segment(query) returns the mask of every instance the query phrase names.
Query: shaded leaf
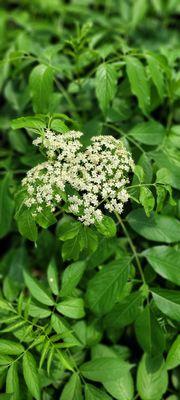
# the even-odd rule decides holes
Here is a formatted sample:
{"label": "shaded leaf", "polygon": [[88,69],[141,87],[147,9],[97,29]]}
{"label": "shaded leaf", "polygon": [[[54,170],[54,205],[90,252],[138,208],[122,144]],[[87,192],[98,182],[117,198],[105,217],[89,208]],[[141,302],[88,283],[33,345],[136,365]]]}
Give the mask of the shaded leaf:
{"label": "shaded leaf", "polygon": [[38,372],[36,362],[32,354],[28,351],[24,354],[23,359],[23,373],[26,384],[29,390],[29,391],[36,400],[40,400],[41,397],[40,392],[40,386]]}
{"label": "shaded leaf", "polygon": [[124,286],[127,281],[129,270],[130,260],[127,256],[123,259],[120,259],[109,264],[102,268],[88,283],[86,298],[89,306],[92,311],[99,315],[105,314],[111,310],[114,305],[117,298],[118,293],[120,293]]}
{"label": "shaded leaf", "polygon": [[25,283],[30,291],[30,292],[34,298],[38,300],[40,302],[46,305],[50,305],[50,306],[54,304],[54,302],[51,296],[45,288],[43,288],[42,284],[41,284],[31,276],[28,272],[24,270],[23,273],[24,275]]}

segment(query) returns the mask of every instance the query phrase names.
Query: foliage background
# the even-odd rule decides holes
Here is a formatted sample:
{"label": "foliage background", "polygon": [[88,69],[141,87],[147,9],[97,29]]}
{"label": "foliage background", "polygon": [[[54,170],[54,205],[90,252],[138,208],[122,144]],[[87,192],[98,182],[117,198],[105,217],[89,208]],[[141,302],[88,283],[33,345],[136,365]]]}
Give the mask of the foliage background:
{"label": "foliage background", "polygon": [[[179,209],[178,195],[180,170],[179,156],[180,112],[179,104],[180,78],[178,69],[179,51],[178,17],[180,6],[178,0],[105,0],[77,0],[71,1],[51,0],[11,1],[1,2],[0,19],[1,51],[0,74],[1,102],[0,120],[1,138],[0,160],[1,172],[0,197],[0,231],[2,256],[0,266],[1,289],[0,308],[1,313],[0,350],[0,383],[2,399],[43,399],[80,400],[107,399],[178,400],[180,393],[179,379],[180,347],[179,332],[180,312],[179,240],[180,234],[178,217]],[[57,132],[63,132],[68,128],[81,130],[85,133],[84,144],[88,144],[91,136],[107,132],[118,138],[122,138],[131,151],[137,166],[136,176],[132,177],[132,197],[122,217],[117,223],[117,234],[109,227],[103,235],[95,230],[84,232],[86,243],[81,253],[75,220],[64,219],[63,214],[57,217],[57,224],[44,229],[37,226],[31,216],[14,217],[19,201],[16,195],[26,171],[41,161],[42,157],[31,144],[36,132],[44,126],[49,126]],[[74,240],[77,245],[71,250]]]}

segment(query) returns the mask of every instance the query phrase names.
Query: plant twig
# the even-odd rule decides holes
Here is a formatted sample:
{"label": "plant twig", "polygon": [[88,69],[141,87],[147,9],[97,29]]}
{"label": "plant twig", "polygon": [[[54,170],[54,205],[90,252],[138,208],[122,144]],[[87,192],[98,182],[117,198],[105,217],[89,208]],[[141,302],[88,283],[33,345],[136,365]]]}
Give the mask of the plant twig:
{"label": "plant twig", "polygon": [[117,219],[122,228],[124,233],[127,238],[131,249],[133,254],[136,261],[137,266],[139,270],[139,272],[141,276],[143,283],[146,284],[146,282],[143,271],[139,258],[134,245],[132,240],[122,220],[118,213],[115,213]]}

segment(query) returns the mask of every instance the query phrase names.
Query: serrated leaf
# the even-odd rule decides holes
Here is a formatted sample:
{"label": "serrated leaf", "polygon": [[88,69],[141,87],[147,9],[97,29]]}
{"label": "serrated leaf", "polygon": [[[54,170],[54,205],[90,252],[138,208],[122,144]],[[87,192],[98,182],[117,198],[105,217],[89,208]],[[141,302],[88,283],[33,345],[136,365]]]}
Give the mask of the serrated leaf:
{"label": "serrated leaf", "polygon": [[5,339],[0,338],[0,354],[15,355],[19,355],[24,352],[24,347],[19,343],[11,340]]}
{"label": "serrated leaf", "polygon": [[169,280],[177,285],[180,285],[179,261],[180,259],[180,250],[171,247],[165,246],[155,246],[157,247],[153,247],[146,250],[142,253],[146,258],[150,264],[153,269],[161,276],[166,279]]}
{"label": "serrated leaf", "polygon": [[0,183],[0,238],[4,237],[7,234],[11,227],[12,219],[14,208],[14,202],[10,194],[9,189],[9,188],[12,183],[12,176],[8,173],[7,173]]}
{"label": "serrated leaf", "polygon": [[132,19],[131,23],[133,28],[137,28],[135,27],[142,21],[145,16],[148,9],[148,4],[147,0],[136,0],[138,1],[134,1],[132,7]]}
{"label": "serrated leaf", "polygon": [[57,305],[56,307],[59,313],[61,313],[66,316],[70,318],[78,319],[84,317],[85,314],[84,309],[84,304],[83,299],[79,298],[70,298],[68,299],[63,301],[58,304]]}
{"label": "serrated leaf", "polygon": [[58,350],[55,350],[58,352],[56,353],[59,358],[59,359],[61,363],[65,370],[66,369],[72,371],[74,371],[74,365],[72,365],[72,362],[66,353],[62,351]]}
{"label": "serrated leaf", "polygon": [[130,365],[124,361],[117,358],[103,357],[101,358],[95,359],[85,363],[81,365],[80,370],[83,376],[88,379],[93,381],[102,382],[102,383],[109,380],[109,381],[118,379],[124,372],[129,370],[130,369]]}
{"label": "serrated leaf", "polygon": [[96,91],[96,95],[98,99],[101,108],[104,114],[105,113],[106,114],[110,105],[110,103],[114,97],[115,96],[117,81],[117,75],[116,71],[115,66],[111,64],[107,64],[103,63],[97,69],[95,83]]}
{"label": "serrated leaf", "polygon": [[142,166],[138,165],[135,165],[134,170],[134,175],[137,176],[138,179],[140,183],[142,183],[144,179],[144,172]]}
{"label": "serrated leaf", "polygon": [[56,348],[52,347],[51,348],[48,355],[47,364],[47,372],[49,376],[50,374],[50,372],[53,359],[55,349]]}
{"label": "serrated leaf", "polygon": [[10,303],[9,303],[4,299],[1,297],[0,298],[0,309],[3,310],[9,311],[11,312],[15,312],[15,311]]}
{"label": "serrated leaf", "polygon": [[26,117],[22,117],[14,119],[11,123],[11,127],[14,129],[27,128],[27,129],[31,128],[37,130],[41,130],[45,128],[46,126],[45,122],[36,116],[28,116]]}
{"label": "serrated leaf", "polygon": [[167,215],[157,215],[153,212],[150,217],[147,217],[145,213],[141,207],[130,212],[127,217],[127,220],[132,229],[139,234],[149,240],[160,242],[170,243],[174,243],[180,241],[180,223],[175,217]]}
{"label": "serrated leaf", "polygon": [[53,294],[57,296],[59,293],[58,277],[58,273],[56,264],[55,259],[51,259],[51,260],[48,266],[47,272],[48,282],[50,287]]}
{"label": "serrated leaf", "polygon": [[41,213],[37,213],[37,214],[34,218],[34,219],[38,225],[39,225],[45,229],[46,229],[50,226],[56,223],[57,222],[56,218],[53,214],[49,208],[44,208]]}
{"label": "serrated leaf", "polygon": [[39,364],[39,369],[41,369],[44,362],[47,356],[50,346],[50,342],[47,340],[45,340],[45,344],[44,342],[43,347],[41,352],[41,356]]}
{"label": "serrated leaf", "polygon": [[162,400],[162,395],[166,392],[168,383],[168,377],[165,365],[162,356],[158,356],[152,357],[148,354],[144,354],[139,365],[137,375],[137,386],[138,392],[142,400]]}
{"label": "serrated leaf", "polygon": [[66,240],[74,239],[78,234],[81,229],[81,223],[77,221],[72,220],[72,221],[65,222],[60,225],[58,231],[59,239],[63,241],[68,241]]}
{"label": "serrated leaf", "polygon": [[23,212],[16,217],[17,222],[19,231],[21,234],[21,235],[30,240],[36,242],[38,237],[38,233],[36,224],[29,210],[24,210]]}
{"label": "serrated leaf", "polygon": [[23,359],[23,371],[24,379],[31,395],[37,400],[40,400],[41,396],[40,391],[40,385],[37,367],[36,362],[32,354],[28,351],[24,354]]}
{"label": "serrated leaf", "polygon": [[163,313],[169,317],[179,322],[180,322],[180,295],[179,291],[158,288],[154,288],[152,291],[153,297],[154,300],[156,305],[160,310]]}
{"label": "serrated leaf", "polygon": [[104,216],[102,220],[100,222],[96,222],[96,224],[95,224],[98,231],[99,232],[104,236],[110,238],[108,237],[112,237],[116,235],[116,225],[114,221],[111,217],[107,216]]}
{"label": "serrated leaf", "polygon": [[159,95],[162,100],[164,96],[165,87],[164,82],[164,76],[163,71],[158,61],[158,57],[153,57],[152,55],[148,55],[147,58],[148,65],[151,78],[153,82],[157,89]]}
{"label": "serrated leaf", "polygon": [[120,302],[116,304],[109,314],[105,317],[104,322],[106,327],[116,328],[115,329],[126,326],[132,323],[136,318],[141,310],[143,299],[142,293],[139,291],[140,292],[136,292],[132,293]]}
{"label": "serrated leaf", "polygon": [[20,392],[19,378],[18,375],[17,363],[14,363],[9,367],[6,379],[6,393],[10,393],[12,394],[11,399],[14,400],[19,400],[21,399]]}
{"label": "serrated leaf", "polygon": [[98,388],[90,384],[86,384],[85,387],[85,400],[111,400],[111,397],[109,395]]}
{"label": "serrated leaf", "polygon": [[154,208],[155,202],[153,195],[150,189],[144,186],[141,186],[140,189],[140,193],[139,200],[142,205],[144,208],[146,214],[149,218],[151,212]]}
{"label": "serrated leaf", "polygon": [[72,294],[73,289],[77,286],[80,281],[82,277],[86,267],[86,263],[83,261],[77,261],[77,262],[70,264],[64,271],[62,276],[62,280],[60,294],[62,296],[68,296]]}
{"label": "serrated leaf", "polygon": [[49,110],[50,103],[53,90],[53,71],[51,67],[41,64],[40,64],[33,69],[30,75],[30,87],[33,103],[34,112],[37,113],[47,113]]}
{"label": "serrated leaf", "polygon": [[166,366],[168,370],[171,369],[173,369],[180,365],[180,335],[178,335],[176,339],[173,343],[169,350],[166,360]]}
{"label": "serrated leaf", "polygon": [[109,393],[116,399],[119,400],[131,400],[133,399],[134,389],[133,379],[130,372],[128,371],[123,372],[125,373],[122,372],[120,377],[118,379],[114,380],[108,380],[103,382],[103,385],[108,392]]}
{"label": "serrated leaf", "polygon": [[60,397],[61,400],[81,400],[83,399],[82,394],[82,390],[81,381],[77,373],[74,373],[64,387]]}
{"label": "serrated leaf", "polygon": [[51,306],[55,303],[54,302],[51,296],[41,284],[31,276],[28,272],[24,270],[23,273],[25,281],[25,283],[33,297],[43,304]]}
{"label": "serrated leaf", "polygon": [[[154,354],[163,353],[165,346],[165,341],[164,334],[155,316],[149,306],[148,304],[143,311],[139,315],[135,322],[135,330],[138,342],[144,351],[152,355]],[[146,332],[146,334],[143,333]]]}
{"label": "serrated leaf", "polygon": [[151,120],[146,122],[140,123],[136,125],[130,130],[129,135],[139,142],[148,145],[155,146],[161,144],[165,136],[166,131],[162,124],[154,120]]}
{"label": "serrated leaf", "polygon": [[126,59],[126,67],[127,73],[130,83],[132,92],[138,99],[139,106],[145,114],[147,114],[149,109],[150,101],[150,91],[149,84],[147,78],[145,69],[142,63],[139,59],[136,58],[131,56],[127,56]]}
{"label": "serrated leaf", "polygon": [[117,299],[118,292],[119,294],[127,281],[129,270],[130,260],[127,256],[123,259],[120,259],[111,263],[107,265],[94,276],[88,283],[87,291],[86,296],[87,301],[90,308],[93,312],[99,315],[103,315],[110,311],[113,307]]}

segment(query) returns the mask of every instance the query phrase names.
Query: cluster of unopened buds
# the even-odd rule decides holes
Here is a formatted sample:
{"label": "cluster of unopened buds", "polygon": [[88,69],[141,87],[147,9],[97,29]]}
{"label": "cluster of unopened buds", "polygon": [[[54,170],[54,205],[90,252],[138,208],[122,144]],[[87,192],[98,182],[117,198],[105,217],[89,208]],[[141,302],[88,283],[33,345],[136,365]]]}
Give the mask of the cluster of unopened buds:
{"label": "cluster of unopened buds", "polygon": [[48,208],[53,212],[62,207],[66,202],[66,209],[86,225],[90,225],[101,221],[106,210],[111,213],[113,212],[122,213],[124,204],[128,199],[128,193],[125,186],[129,183],[128,174],[133,169],[134,165],[131,155],[125,148],[122,141],[108,135],[92,137],[89,147],[83,148],[80,139],[83,133],[76,131],[71,131],[61,134],[46,130],[43,135],[34,140],[34,145],[40,146],[46,153],[47,160],[28,171],[27,176],[23,179],[22,184],[25,188],[27,193],[25,201],[25,205],[29,208],[34,216],[42,212],[44,208]]}

